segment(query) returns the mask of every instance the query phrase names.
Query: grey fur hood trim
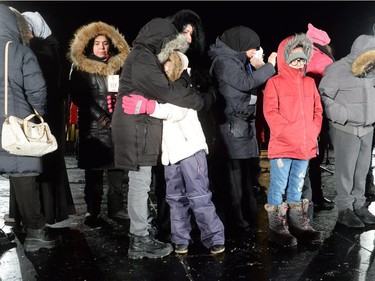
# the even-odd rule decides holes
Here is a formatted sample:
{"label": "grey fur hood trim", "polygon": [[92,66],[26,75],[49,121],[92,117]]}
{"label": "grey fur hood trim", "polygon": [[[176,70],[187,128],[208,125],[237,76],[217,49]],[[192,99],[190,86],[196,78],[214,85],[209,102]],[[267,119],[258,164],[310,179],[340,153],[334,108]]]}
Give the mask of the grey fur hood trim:
{"label": "grey fur hood trim", "polygon": [[290,55],[291,51],[299,45],[301,45],[303,49],[304,53],[308,59],[308,61],[310,61],[312,54],[313,47],[313,43],[309,37],[305,34],[303,33],[299,33],[301,34],[297,34],[293,37],[286,43],[283,56],[285,61],[289,55]]}
{"label": "grey fur hood trim", "polygon": [[187,42],[186,37],[182,34],[178,34],[175,39],[172,40],[165,44],[162,48],[160,52],[157,56],[158,60],[162,64],[166,61],[167,61],[172,52],[177,51],[181,51],[179,52],[185,53],[189,47],[189,43]]}
{"label": "grey fur hood trim", "polygon": [[[95,22],[82,26],[75,32],[74,37],[71,41],[69,50],[67,54],[67,57],[74,66],[79,70],[91,73],[95,73],[106,76],[117,73],[122,67],[130,51],[129,46],[124,37],[115,27],[99,21],[100,22]],[[88,58],[85,50],[89,43],[89,41],[99,35],[104,35],[111,39],[112,47],[118,52],[110,55],[111,56],[107,63],[100,62]]]}
{"label": "grey fur hood trim", "polygon": [[20,33],[20,39],[23,45],[28,46],[30,45],[29,30],[28,22],[18,10],[12,7],[9,7],[9,8],[16,16],[16,18]]}

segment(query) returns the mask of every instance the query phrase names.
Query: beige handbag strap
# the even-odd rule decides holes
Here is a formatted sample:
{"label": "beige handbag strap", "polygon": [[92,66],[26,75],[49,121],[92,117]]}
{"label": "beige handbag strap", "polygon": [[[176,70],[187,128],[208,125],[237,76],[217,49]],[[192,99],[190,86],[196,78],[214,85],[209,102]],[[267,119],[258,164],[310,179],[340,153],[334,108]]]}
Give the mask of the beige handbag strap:
{"label": "beige handbag strap", "polygon": [[5,93],[4,108],[4,113],[6,118],[8,114],[7,109],[8,111],[8,54],[9,44],[13,43],[11,42],[13,41],[9,41],[6,43],[5,52],[5,61],[4,66],[5,64],[4,74],[5,84],[4,82],[5,88]]}

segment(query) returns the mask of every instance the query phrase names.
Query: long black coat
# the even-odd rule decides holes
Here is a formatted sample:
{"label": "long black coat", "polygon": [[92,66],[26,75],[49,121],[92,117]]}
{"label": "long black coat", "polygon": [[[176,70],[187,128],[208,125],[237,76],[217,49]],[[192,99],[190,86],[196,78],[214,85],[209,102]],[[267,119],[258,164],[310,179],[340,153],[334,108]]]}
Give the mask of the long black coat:
{"label": "long black coat", "polygon": [[133,48],[126,60],[120,78],[119,96],[117,100],[112,122],[112,135],[114,140],[115,150],[115,162],[117,167],[129,170],[135,170],[140,166],[153,166],[157,164],[157,160],[161,149],[162,121],[145,114],[137,115],[129,115],[124,113],[122,107],[122,96],[129,95],[133,93],[145,96],[146,98],[171,103],[182,107],[191,108],[198,110],[202,108],[204,101],[192,88],[186,87],[179,82],[169,82],[162,69],[162,65],[169,56],[169,53],[175,49],[185,51],[188,46],[186,40],[183,35],[179,35],[175,27],[167,20],[159,18],[155,18],[143,27],[133,43]]}
{"label": "long black coat", "polygon": [[36,55],[46,81],[47,87],[47,112],[44,119],[47,121],[53,134],[56,138],[58,145],[57,150],[42,157],[43,161],[43,172],[40,177],[41,190],[40,190],[43,212],[47,223],[52,224],[69,218],[69,214],[75,214],[75,209],[68,178],[65,161],[65,119],[64,94],[60,86],[61,78],[61,59],[59,49],[59,42],[55,36],[52,34],[45,39],[36,37],[32,38],[30,42],[30,47]]}
{"label": "long black coat", "polygon": [[[13,41],[9,48],[8,101],[8,115],[14,115],[18,117],[23,118],[34,112],[33,108],[37,110],[39,114],[44,115],[45,111],[47,93],[45,80],[36,57],[30,48],[24,46],[20,40],[21,36],[15,14],[5,5],[0,4],[0,101],[0,123],[2,124],[4,120],[4,62],[5,46],[7,41]],[[27,157],[11,155],[0,147],[0,173],[42,173],[42,161],[41,157]]]}
{"label": "long black coat", "polygon": [[[69,57],[73,65],[70,79],[71,83],[71,95],[73,102],[79,107],[79,137],[78,160],[78,167],[85,169],[97,169],[114,168],[114,154],[111,133],[111,129],[100,125],[100,119],[104,116],[111,119],[111,115],[108,109],[107,98],[108,93],[107,79],[108,75],[119,74],[122,66],[128,54],[130,49],[125,39],[114,27],[102,22],[95,22],[79,28],[70,44]],[[90,43],[99,33],[105,35],[110,39],[112,44],[111,57],[107,62],[98,61],[90,58],[90,52],[93,50],[85,50]]]}

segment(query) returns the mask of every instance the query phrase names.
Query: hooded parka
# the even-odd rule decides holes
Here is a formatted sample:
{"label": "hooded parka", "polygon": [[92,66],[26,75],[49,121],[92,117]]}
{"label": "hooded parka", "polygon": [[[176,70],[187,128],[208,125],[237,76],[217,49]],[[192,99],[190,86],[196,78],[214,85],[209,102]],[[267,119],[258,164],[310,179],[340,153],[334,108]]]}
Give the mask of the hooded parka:
{"label": "hooded parka", "polygon": [[271,63],[267,63],[252,73],[248,67],[249,62],[245,52],[250,49],[260,47],[260,40],[257,34],[249,28],[240,26],[229,29],[217,38],[215,43],[210,46],[209,55],[212,61],[211,74],[215,76],[218,84],[219,91],[224,99],[224,103],[218,102],[217,108],[223,104],[223,115],[220,119],[220,132],[226,145],[230,159],[246,159],[259,156],[259,152],[256,137],[255,120],[256,108],[256,104],[251,102],[251,95],[253,90],[261,86],[271,77],[275,74],[275,69]]}
{"label": "hooded parka", "polygon": [[[68,57],[72,63],[72,69],[70,78],[71,84],[71,95],[73,102],[79,107],[79,128],[78,167],[84,169],[89,169],[114,168],[113,149],[111,130],[109,127],[103,127],[99,122],[104,118],[112,118],[107,105],[108,85],[107,79],[109,75],[118,75],[130,49],[123,35],[114,27],[100,21],[88,24],[83,26],[77,30],[71,42]],[[99,35],[104,35],[110,39],[110,58],[106,61],[97,60],[92,58],[92,40]]]}
{"label": "hooded parka", "polygon": [[290,158],[302,160],[308,160],[317,156],[317,139],[321,129],[322,121],[322,106],[320,96],[313,78],[305,76],[305,68],[299,69],[292,68],[286,63],[286,59],[294,48],[302,45],[304,53],[309,61],[312,53],[312,42],[305,34],[298,34],[287,38],[279,44],[277,55],[278,74],[267,81],[264,93],[264,101],[263,108],[265,118],[270,129],[270,138],[268,148],[268,158]]}
{"label": "hooded parka", "polygon": [[319,90],[322,96],[322,100],[327,118],[331,121],[334,127],[345,132],[356,135],[360,137],[373,131],[373,125],[375,121],[375,75],[373,70],[375,63],[375,37],[371,35],[361,35],[354,41],[349,54],[343,58],[326,67],[323,77],[319,86]]}
{"label": "hooded parka", "polygon": [[[0,119],[1,125],[4,121],[4,62],[5,46],[8,41],[12,41],[9,47],[8,82],[8,115],[12,115],[23,118],[33,113],[34,108],[42,117],[45,113],[47,91],[46,90],[46,83],[36,57],[32,50],[22,43],[27,43],[26,35],[28,31],[27,24],[24,19],[18,18],[6,5],[0,4],[0,87]],[[27,174],[41,173],[43,171],[41,157],[27,157],[11,155],[0,147],[0,173],[4,173],[15,174],[19,173],[24,175]]]}
{"label": "hooded parka", "polygon": [[[347,220],[348,216],[343,216],[344,212],[365,208],[366,196],[365,197],[366,176],[371,163],[374,124],[375,120],[375,73],[374,69],[375,63],[375,37],[371,35],[361,35],[353,41],[350,53],[346,56],[326,67],[324,74],[319,86],[326,115],[329,121],[329,131],[334,148],[335,156],[335,186],[337,195],[335,201],[339,213],[338,220],[342,223],[352,227],[355,222]],[[369,219],[373,220],[372,215],[366,215]],[[356,212],[357,216],[362,220],[360,213]],[[372,223],[368,219],[366,223]]]}
{"label": "hooded parka", "polygon": [[141,95],[149,99],[153,99],[159,102],[166,102],[183,107],[199,110],[203,107],[204,103],[203,99],[197,94],[193,88],[184,86],[180,80],[185,78],[180,78],[174,82],[170,82],[164,72],[162,64],[167,60],[172,51],[177,50],[183,52],[187,50],[188,44],[184,35],[178,33],[175,27],[168,20],[160,18],[155,18],[148,23],[141,29],[133,43],[133,48],[126,60],[121,75],[120,80],[119,95],[116,104],[112,121],[112,130],[115,147],[115,161],[117,167],[129,170],[137,170],[138,166],[153,166],[157,164],[157,160],[160,153],[162,132],[162,120],[151,117],[147,114],[133,115],[125,114],[122,108],[122,97],[125,95],[136,94]]}

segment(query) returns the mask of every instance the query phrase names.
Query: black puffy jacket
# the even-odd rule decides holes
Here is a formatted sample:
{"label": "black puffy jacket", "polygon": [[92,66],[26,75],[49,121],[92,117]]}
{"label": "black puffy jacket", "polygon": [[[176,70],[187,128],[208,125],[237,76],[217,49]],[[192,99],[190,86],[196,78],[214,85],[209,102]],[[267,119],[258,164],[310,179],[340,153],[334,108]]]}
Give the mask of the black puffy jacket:
{"label": "black puffy jacket", "polygon": [[199,110],[203,107],[204,101],[196,92],[193,88],[186,87],[179,81],[169,82],[163,71],[162,65],[168,58],[170,53],[174,50],[178,50],[185,52],[188,47],[188,43],[183,35],[179,35],[176,29],[168,20],[160,18],[155,18],[148,23],[141,29],[133,43],[133,48],[125,62],[120,78],[119,97],[117,101],[112,121],[112,130],[115,147],[115,161],[117,167],[135,171],[140,166],[152,166],[157,164],[158,155],[160,154],[162,131],[162,120],[157,119],[145,114],[135,115],[124,114],[122,107],[122,96],[132,94],[137,94],[142,95],[149,99],[153,99],[162,102],[166,102],[183,107]]}

